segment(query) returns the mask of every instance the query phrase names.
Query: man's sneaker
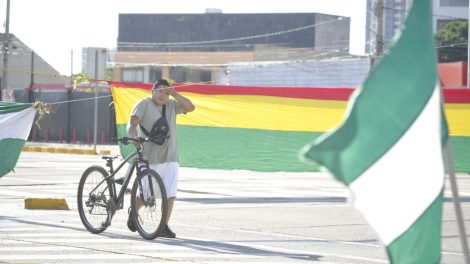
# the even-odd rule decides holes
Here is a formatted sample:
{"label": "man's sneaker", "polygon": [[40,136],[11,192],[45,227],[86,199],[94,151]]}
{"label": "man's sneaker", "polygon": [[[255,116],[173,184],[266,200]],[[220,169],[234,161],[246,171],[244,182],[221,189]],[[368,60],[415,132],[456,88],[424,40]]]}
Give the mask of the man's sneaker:
{"label": "man's sneaker", "polygon": [[157,234],[158,237],[173,238],[177,237],[176,236],[176,234],[170,229],[168,225],[162,225],[159,229],[158,233]]}
{"label": "man's sneaker", "polygon": [[130,214],[127,221],[127,227],[128,227],[130,231],[135,232],[136,232],[136,228],[132,220],[131,219]]}
{"label": "man's sneaker", "polygon": [[133,221],[131,219],[131,207],[129,207],[128,210],[128,216],[127,225],[130,231],[135,232],[136,232],[136,228]]}

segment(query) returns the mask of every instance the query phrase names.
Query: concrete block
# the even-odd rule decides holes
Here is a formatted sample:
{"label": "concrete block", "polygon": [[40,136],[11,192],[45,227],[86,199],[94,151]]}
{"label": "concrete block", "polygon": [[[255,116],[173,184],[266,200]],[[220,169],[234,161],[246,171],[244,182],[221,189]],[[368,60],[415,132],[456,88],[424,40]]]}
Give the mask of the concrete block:
{"label": "concrete block", "polygon": [[61,198],[26,198],[25,201],[25,209],[43,209],[64,210],[69,210],[68,204],[67,203],[65,199]]}

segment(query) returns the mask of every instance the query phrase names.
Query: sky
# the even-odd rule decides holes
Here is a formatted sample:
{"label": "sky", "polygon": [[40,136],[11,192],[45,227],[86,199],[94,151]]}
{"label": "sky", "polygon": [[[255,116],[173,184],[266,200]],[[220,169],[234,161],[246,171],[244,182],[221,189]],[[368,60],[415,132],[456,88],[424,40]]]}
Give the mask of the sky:
{"label": "sky", "polygon": [[[81,72],[82,47],[90,47],[115,48],[117,44],[118,28],[118,13],[204,13],[207,7],[221,9],[223,13],[321,13],[351,17],[350,48],[350,53],[360,55],[364,54],[366,9],[366,0],[277,0],[273,1],[261,0],[116,0],[10,0],[10,15],[9,32],[13,34],[62,74],[66,75]],[[1,33],[5,32],[7,0],[0,0],[0,20],[2,24]],[[73,60],[71,55],[73,49]]]}

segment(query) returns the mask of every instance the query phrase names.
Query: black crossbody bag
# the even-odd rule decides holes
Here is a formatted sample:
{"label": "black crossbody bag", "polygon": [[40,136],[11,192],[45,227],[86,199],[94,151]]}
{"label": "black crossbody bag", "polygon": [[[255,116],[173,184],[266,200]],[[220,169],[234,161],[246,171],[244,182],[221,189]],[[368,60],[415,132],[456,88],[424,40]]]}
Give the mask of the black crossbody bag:
{"label": "black crossbody bag", "polygon": [[165,140],[169,138],[168,133],[169,135],[169,127],[168,122],[166,116],[166,105],[163,105],[162,110],[162,116],[155,122],[150,131],[150,132],[146,130],[143,126],[139,124],[141,131],[146,135],[144,136],[150,137],[152,138],[152,142],[159,145],[163,145],[165,141]]}

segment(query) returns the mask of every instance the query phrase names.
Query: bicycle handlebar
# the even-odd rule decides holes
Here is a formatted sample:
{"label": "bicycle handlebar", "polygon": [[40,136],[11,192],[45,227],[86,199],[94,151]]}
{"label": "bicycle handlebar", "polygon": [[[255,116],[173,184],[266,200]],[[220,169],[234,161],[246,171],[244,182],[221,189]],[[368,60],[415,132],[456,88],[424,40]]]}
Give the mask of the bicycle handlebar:
{"label": "bicycle handlebar", "polygon": [[131,138],[133,137],[112,138],[113,142],[114,141],[122,142],[124,145],[128,145],[130,140],[131,141],[132,141],[140,144],[151,141],[155,139],[168,139],[171,137],[167,135],[168,136],[163,136],[145,137],[137,137]]}

